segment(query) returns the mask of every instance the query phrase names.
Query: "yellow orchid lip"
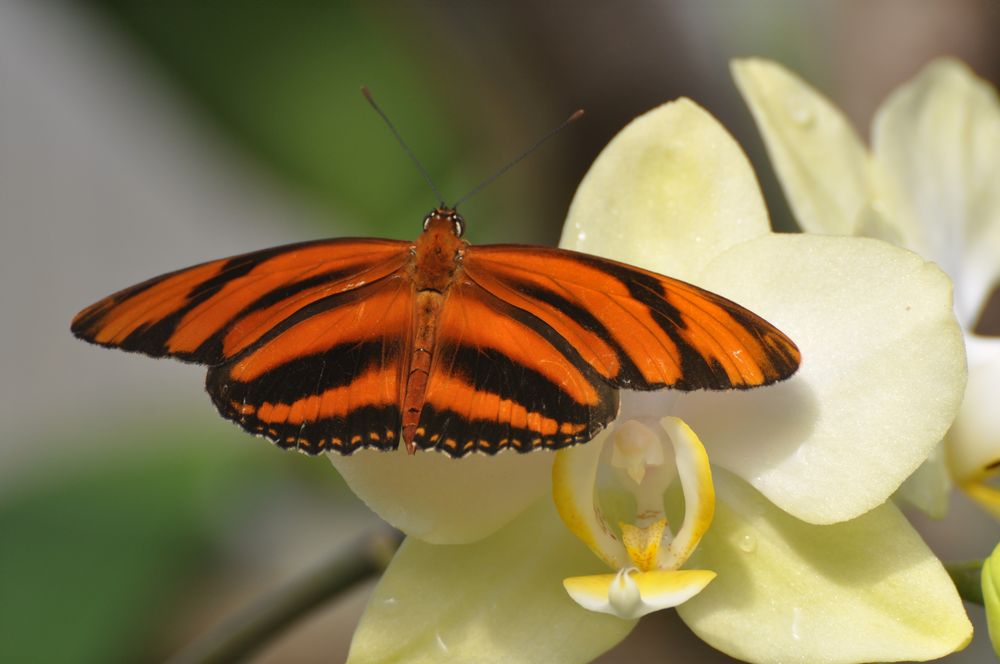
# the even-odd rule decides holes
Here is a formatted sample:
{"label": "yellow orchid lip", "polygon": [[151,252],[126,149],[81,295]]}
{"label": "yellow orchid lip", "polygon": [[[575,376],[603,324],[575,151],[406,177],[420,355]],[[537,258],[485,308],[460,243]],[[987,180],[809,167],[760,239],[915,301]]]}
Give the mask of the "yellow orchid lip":
{"label": "yellow orchid lip", "polygon": [[1000,489],[988,481],[996,478],[998,471],[996,467],[988,467],[983,471],[965,480],[959,485],[962,490],[995,518],[1000,519]]}
{"label": "yellow orchid lip", "polygon": [[688,600],[699,592],[716,576],[715,572],[704,570],[663,570],[641,571],[635,568],[626,568],[612,574],[594,575],[566,578],[563,584],[571,598],[583,607],[592,611],[614,615],[624,619],[635,619],[652,612],[676,606]]}
{"label": "yellow orchid lip", "polygon": [[[695,433],[678,417],[666,417],[651,426],[636,420],[626,421],[590,444],[558,451],[553,469],[553,494],[558,513],[567,527],[616,573],[569,578],[564,581],[567,593],[584,608],[628,618],[634,618],[656,610],[673,607],[700,592],[716,574],[706,570],[679,570],[693,552],[711,523],[714,512],[715,498],[707,453]],[[618,471],[619,483],[635,500],[635,523],[620,523],[617,533],[609,524],[596,493],[597,480],[602,464]],[[668,528],[663,506],[664,493],[675,477],[679,479],[684,497],[684,518],[675,533]],[[663,448],[668,440],[673,450],[673,465],[666,463]],[[608,442],[612,446],[609,454],[603,449]]]}

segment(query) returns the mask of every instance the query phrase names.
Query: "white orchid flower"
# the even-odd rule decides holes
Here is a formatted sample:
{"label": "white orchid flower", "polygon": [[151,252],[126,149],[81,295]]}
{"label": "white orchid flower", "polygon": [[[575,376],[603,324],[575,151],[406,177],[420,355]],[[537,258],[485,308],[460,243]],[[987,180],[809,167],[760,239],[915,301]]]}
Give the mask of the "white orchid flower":
{"label": "white orchid flower", "polygon": [[991,555],[984,560],[981,575],[981,587],[987,620],[987,627],[993,648],[995,653],[1000,657],[1000,544],[993,551]]}
{"label": "white orchid flower", "polygon": [[904,487],[903,496],[934,516],[943,516],[947,508],[948,470],[953,481],[1000,519],[1000,489],[988,482],[1000,473],[1000,409],[995,406],[1000,387],[1000,339],[973,332],[989,295],[1000,278],[1000,103],[995,90],[955,59],[932,61],[917,77],[893,92],[878,110],[873,124],[870,150],[862,142],[841,112],[819,93],[778,64],[763,60],[734,61],[733,74],[758,123],[777,173],[800,226],[805,232],[879,237],[909,249],[934,262],[949,274],[955,285],[955,311],[965,333],[969,376],[964,404],[939,453]]}
{"label": "white orchid flower", "polygon": [[435,453],[363,453],[332,459],[349,484],[377,512],[409,535],[372,595],[351,647],[351,662],[587,662],[625,637],[643,612],[678,605],[681,617],[707,643],[745,661],[855,662],[934,659],[965,646],[972,630],[948,574],[888,498],[925,459],[953,420],[965,382],[965,357],[946,275],[914,254],[886,243],[862,238],[773,234],[752,169],[736,143],[707,112],[683,99],[639,117],[614,139],[587,174],[571,206],[562,244],[682,278],[731,298],[760,314],[792,338],[803,352],[802,366],[794,377],[776,386],[732,393],[625,393],[617,422],[593,441],[556,453],[451,459]]}

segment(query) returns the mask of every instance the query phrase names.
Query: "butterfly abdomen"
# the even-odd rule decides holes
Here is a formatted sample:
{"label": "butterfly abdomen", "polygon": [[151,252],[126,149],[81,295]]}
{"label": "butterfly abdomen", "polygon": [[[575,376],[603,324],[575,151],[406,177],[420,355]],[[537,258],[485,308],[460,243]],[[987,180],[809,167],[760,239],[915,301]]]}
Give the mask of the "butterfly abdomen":
{"label": "butterfly abdomen", "polygon": [[415,293],[414,327],[409,358],[409,364],[402,397],[402,437],[410,454],[416,450],[413,441],[425,400],[427,384],[433,357],[437,324],[446,294],[428,290]]}
{"label": "butterfly abdomen", "polygon": [[441,312],[460,265],[462,252],[467,243],[460,239],[455,212],[450,210],[436,210],[427,217],[424,232],[416,242],[413,272],[413,329],[409,346],[409,360],[402,395],[402,438],[410,454],[415,452],[414,438],[425,403],[426,390],[435,348],[436,335]]}

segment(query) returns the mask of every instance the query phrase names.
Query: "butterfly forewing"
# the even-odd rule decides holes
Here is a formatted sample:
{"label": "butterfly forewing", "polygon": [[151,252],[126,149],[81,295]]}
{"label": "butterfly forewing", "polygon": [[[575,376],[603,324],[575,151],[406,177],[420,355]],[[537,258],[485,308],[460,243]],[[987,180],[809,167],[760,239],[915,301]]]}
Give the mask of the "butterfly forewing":
{"label": "butterfly forewing", "polygon": [[409,275],[404,271],[410,259],[412,243],[377,239],[343,239],[300,243],[214,261],[157,277],[103,299],[79,313],[71,328],[78,337],[107,346],[212,365],[205,384],[219,412],[249,431],[266,436],[283,447],[295,447],[314,453],[330,449],[346,451],[362,446],[396,447],[399,429],[399,387],[412,307]]}
{"label": "butterfly forewing", "polygon": [[493,294],[532,314],[566,339],[595,370],[616,387],[648,391],[668,387],[685,390],[747,388],[770,384],[794,374],[800,358],[794,343],[765,320],[729,300],[686,283],[609,260],[564,250],[510,245],[469,247],[463,263],[467,275]]}
{"label": "butterfly forewing", "polygon": [[98,344],[160,357],[167,356],[204,364],[216,364],[246,348],[263,333],[315,299],[362,286],[398,269],[407,260],[410,242],[369,239],[340,239],[293,244],[218,260],[159,276],[110,296],[85,309],[75,317],[71,329],[76,336]]}

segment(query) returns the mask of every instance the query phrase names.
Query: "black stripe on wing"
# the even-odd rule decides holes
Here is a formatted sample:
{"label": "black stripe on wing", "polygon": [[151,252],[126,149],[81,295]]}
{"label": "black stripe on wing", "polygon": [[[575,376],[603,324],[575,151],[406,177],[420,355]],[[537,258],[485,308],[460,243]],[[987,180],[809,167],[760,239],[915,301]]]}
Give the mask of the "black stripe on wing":
{"label": "black stripe on wing", "polygon": [[[542,448],[554,450],[589,441],[607,426],[608,421],[596,419],[576,433],[559,433],[551,435],[543,435],[529,428],[514,426],[509,422],[473,419],[447,408],[438,409],[427,403],[421,415],[421,424],[414,436],[414,442],[422,449],[434,448],[456,458],[477,452],[493,455],[508,447],[522,453],[530,452]],[[614,392],[608,405],[616,412],[618,408],[618,394]]]}
{"label": "black stripe on wing", "polygon": [[[96,344],[159,357],[170,356],[184,361],[211,365],[223,361],[222,339],[248,315],[285,300],[290,303],[312,290],[362,276],[368,271],[387,264],[386,257],[398,251],[397,262],[401,265],[406,259],[406,242],[392,240],[343,238],[332,240],[317,240],[285,245],[200,264],[158,276],[107,297],[82,311],[72,322],[71,331],[78,337]],[[180,329],[197,329],[189,326],[204,326],[206,339],[195,348],[181,350],[171,346]],[[228,317],[204,322],[206,313],[218,310],[217,303],[235,302],[234,313]],[[135,328],[121,340],[101,340],[109,325]],[[258,294],[260,280],[280,274],[288,277],[271,289]],[[278,262],[280,268],[260,270],[249,279],[245,279],[252,271],[271,260],[283,256],[289,259]],[[193,275],[214,265],[220,265],[214,273],[199,281]],[[151,315],[157,308],[176,301],[177,305],[162,315]],[[297,264],[293,261],[301,250],[311,257]],[[218,298],[222,289],[239,281],[238,287]],[[206,302],[210,305],[189,320],[185,319]],[[331,266],[320,274],[311,274],[326,262]],[[322,255],[329,246],[330,256]],[[369,253],[375,258],[367,259]]]}
{"label": "black stripe on wing", "polygon": [[[399,390],[409,325],[384,325],[387,313],[410,321],[412,303],[410,282],[396,273],[364,286],[333,295],[307,305],[270,330],[259,341],[224,363],[209,368],[205,386],[220,414],[250,432],[266,437],[284,448],[296,448],[312,454],[333,450],[347,455],[365,446],[385,450],[397,448],[401,424]],[[253,357],[270,352],[269,344],[290,344],[282,335],[293,331],[299,323],[309,323],[328,313],[334,324],[321,326],[318,339],[326,339],[326,334],[351,336],[314,353],[296,354],[297,344],[286,346],[292,357],[246,380],[234,377]],[[334,323],[350,319],[356,330]],[[368,333],[364,338],[355,337],[353,332]],[[384,310],[377,312],[379,302]]]}
{"label": "black stripe on wing", "polygon": [[[421,448],[435,447],[456,458],[475,451],[493,454],[508,446],[524,453],[542,447],[556,449],[589,440],[614,419],[618,411],[618,394],[577,352],[570,343],[534,314],[497,297],[469,280],[458,287],[446,306],[460,306],[471,297],[487,303],[495,319],[477,320],[458,329],[450,329],[444,316],[428,382],[427,397],[413,441]],[[516,359],[485,342],[479,329],[500,326],[501,322],[516,326],[511,344],[516,345],[518,337],[530,349],[532,344],[545,344],[545,350],[535,357]],[[530,362],[552,362],[558,356],[568,383],[557,382],[538,365]],[[588,401],[572,394],[591,391],[594,398]],[[524,336],[518,335],[517,329],[526,330]],[[460,327],[456,319],[451,327]]]}

